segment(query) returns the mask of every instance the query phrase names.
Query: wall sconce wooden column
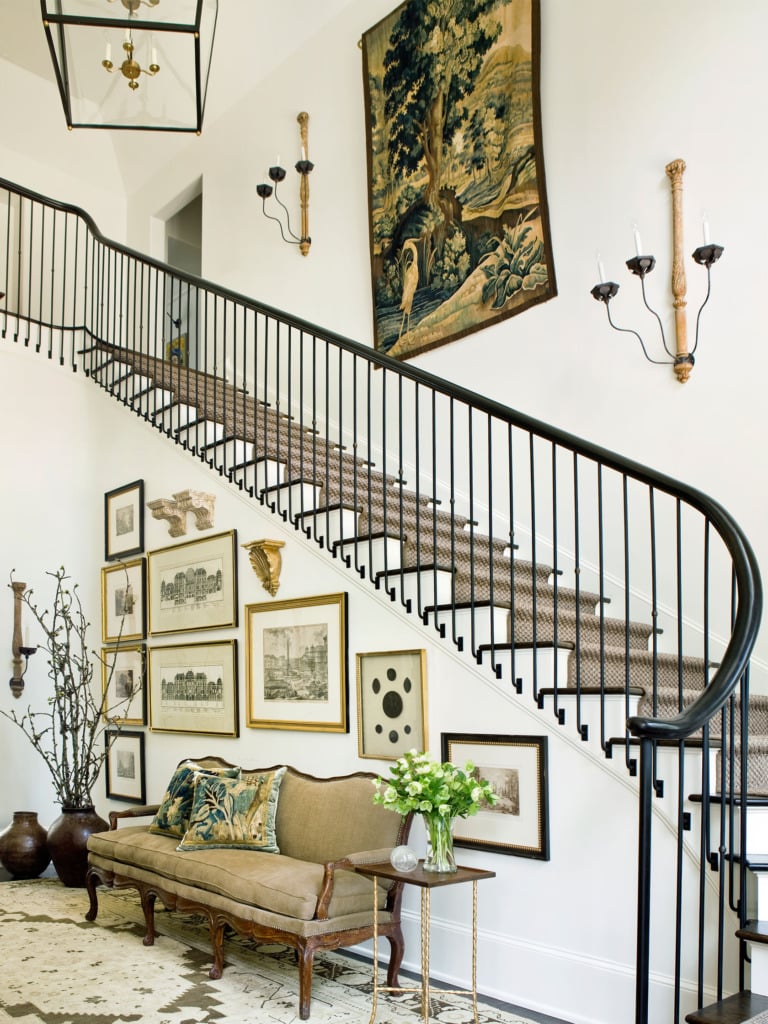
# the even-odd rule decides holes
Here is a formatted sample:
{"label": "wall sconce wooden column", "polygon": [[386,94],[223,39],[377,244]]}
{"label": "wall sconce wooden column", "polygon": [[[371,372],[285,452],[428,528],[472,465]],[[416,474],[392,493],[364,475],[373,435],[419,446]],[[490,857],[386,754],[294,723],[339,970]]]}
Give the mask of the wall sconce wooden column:
{"label": "wall sconce wooden column", "polygon": [[22,611],[23,597],[26,590],[26,584],[18,581],[11,581],[14,598],[14,621],[12,639],[12,677],[9,684],[13,697],[20,698],[24,688],[24,676],[27,670],[29,657],[34,654],[37,648],[24,645],[22,641]]}

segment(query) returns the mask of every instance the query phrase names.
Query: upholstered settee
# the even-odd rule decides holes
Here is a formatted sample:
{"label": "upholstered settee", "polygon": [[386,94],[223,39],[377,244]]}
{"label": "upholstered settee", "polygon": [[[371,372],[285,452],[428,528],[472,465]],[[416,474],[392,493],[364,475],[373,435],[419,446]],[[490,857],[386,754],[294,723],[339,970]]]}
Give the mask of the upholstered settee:
{"label": "upholstered settee", "polygon": [[[406,841],[411,822],[373,803],[372,775],[365,773],[322,779],[288,768],[241,770],[218,758],[208,757],[180,764],[160,805],[110,813],[110,830],[90,836],[86,886],[91,904],[86,919],[94,921],[98,911],[97,886],[137,889],[140,895],[146,925],[145,946],[155,941],[154,905],[158,897],[167,909],[202,914],[208,921],[214,958],[209,977],[220,978],[224,964],[224,934],[226,925],[257,942],[282,942],[296,949],[299,975],[299,1011],[302,1021],[309,1017],[314,952],[353,945],[373,936],[373,882],[355,871],[353,866],[387,859],[392,848]],[[388,985],[395,986],[405,947],[400,922],[402,886],[398,883],[377,889],[378,932],[391,946]],[[125,819],[154,816],[151,823],[125,825]],[[262,802],[251,799],[255,788]]]}

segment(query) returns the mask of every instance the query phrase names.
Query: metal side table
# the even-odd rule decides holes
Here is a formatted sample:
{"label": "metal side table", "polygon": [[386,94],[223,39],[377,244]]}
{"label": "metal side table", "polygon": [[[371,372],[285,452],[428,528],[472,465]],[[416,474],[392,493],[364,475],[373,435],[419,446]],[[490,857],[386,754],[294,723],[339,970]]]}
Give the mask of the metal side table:
{"label": "metal side table", "polygon": [[[466,882],[472,882],[472,954],[471,989],[440,989],[441,993],[464,995],[471,997],[474,1020],[478,1024],[477,999],[477,881],[494,877],[496,872],[459,866],[455,872],[447,873],[424,872],[422,861],[412,872],[397,871],[389,861],[357,865],[356,871],[372,878],[373,886],[373,1003],[369,1024],[375,1024],[378,993],[393,992],[401,993],[416,992],[421,994],[422,1016],[425,1024],[430,1020],[430,991],[429,974],[430,952],[430,897],[432,889]],[[396,988],[379,985],[378,945],[378,916],[377,879],[385,879],[421,887],[421,986]]]}

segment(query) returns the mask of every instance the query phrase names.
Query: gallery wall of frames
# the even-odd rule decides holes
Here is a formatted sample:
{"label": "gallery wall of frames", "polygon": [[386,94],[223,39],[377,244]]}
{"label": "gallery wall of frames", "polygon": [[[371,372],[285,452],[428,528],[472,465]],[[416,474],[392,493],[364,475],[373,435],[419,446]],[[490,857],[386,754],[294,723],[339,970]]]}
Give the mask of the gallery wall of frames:
{"label": "gallery wall of frames", "polygon": [[[113,800],[146,804],[146,749],[154,732],[237,738],[245,728],[350,733],[350,700],[347,592],[313,595],[276,600],[279,560],[259,575],[266,591],[264,600],[239,606],[237,530],[215,531],[212,496],[186,491],[169,498],[145,501],[144,480],[136,480],[104,494],[105,565],[101,568],[102,681],[107,728],[106,795]],[[460,763],[471,759],[483,777],[492,776],[504,799],[455,834],[456,845],[548,860],[547,739],[543,737],[441,733],[434,756]],[[391,762],[410,749],[428,750],[426,649],[354,652],[358,754],[360,758]],[[175,543],[145,551],[144,509],[167,521]],[[245,690],[241,723],[239,643],[243,643]],[[243,544],[257,570],[252,547],[282,543],[265,541]]]}

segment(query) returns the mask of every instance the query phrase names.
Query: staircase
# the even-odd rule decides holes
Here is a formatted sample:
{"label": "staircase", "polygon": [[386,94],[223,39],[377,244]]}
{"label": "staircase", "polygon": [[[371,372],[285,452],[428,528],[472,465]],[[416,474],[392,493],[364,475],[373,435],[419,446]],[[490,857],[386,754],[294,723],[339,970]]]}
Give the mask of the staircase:
{"label": "staircase", "polygon": [[[684,862],[695,822],[700,838],[699,902],[717,907],[724,941],[739,943],[738,995],[721,998],[735,984],[711,958],[701,910],[698,931],[678,918],[676,945],[699,945],[698,1007],[704,1003],[705,983],[720,996],[717,1006],[690,1012],[686,1021],[742,1021],[768,1001],[768,929],[768,888],[768,698],[749,694],[748,659],[759,624],[762,597],[754,556],[737,526],[717,504],[682,484],[384,356],[108,243],[84,214],[0,181],[0,228],[6,227],[5,308],[2,333],[88,375],[113,396],[405,609],[521,700],[529,700],[601,756],[620,757],[639,782],[637,1024],[648,1024],[653,801],[662,802],[679,831],[678,866]],[[164,361],[165,308],[182,283],[191,309],[179,311],[184,322],[199,325],[189,348],[200,369]],[[667,746],[679,753],[700,751],[697,774],[658,770]],[[678,1023],[685,1011],[677,956],[675,994],[669,1017]]]}

